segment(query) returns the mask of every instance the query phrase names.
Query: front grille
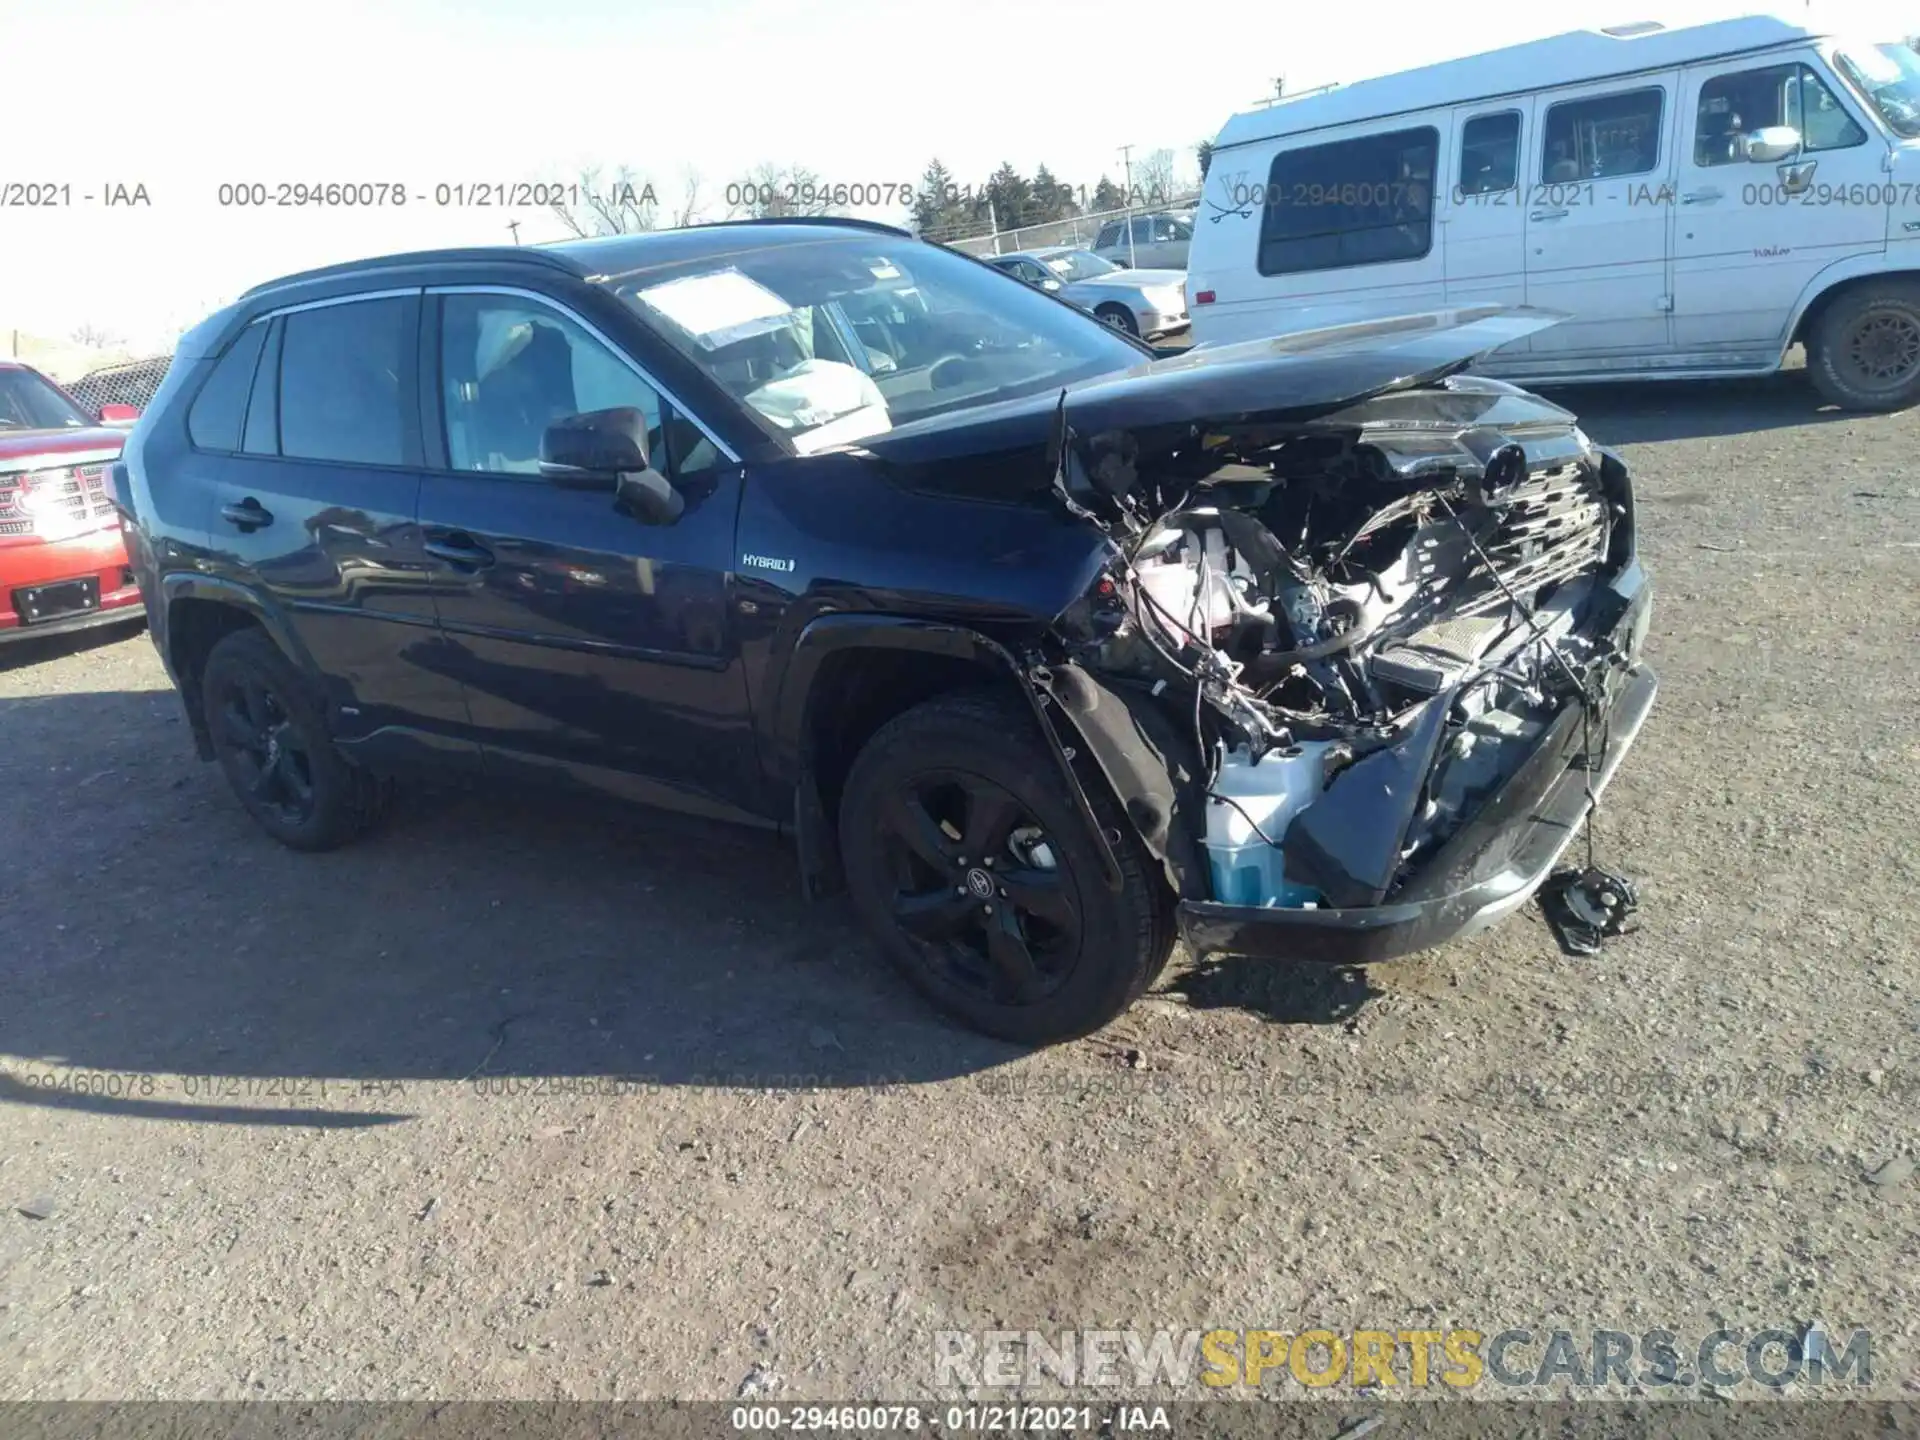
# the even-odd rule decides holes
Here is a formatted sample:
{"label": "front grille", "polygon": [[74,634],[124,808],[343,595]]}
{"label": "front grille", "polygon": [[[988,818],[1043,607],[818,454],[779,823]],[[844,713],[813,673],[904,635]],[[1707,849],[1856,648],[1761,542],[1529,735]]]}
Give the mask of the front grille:
{"label": "front grille", "polygon": [[1545,587],[1570,580],[1597,567],[1605,557],[1610,537],[1607,507],[1596,467],[1575,460],[1532,475],[1510,492],[1493,535],[1481,540],[1493,573],[1475,556],[1474,577],[1492,588],[1459,607],[1456,613],[1470,615],[1505,606],[1507,594],[1491,579],[1494,574],[1514,593],[1529,602]]}
{"label": "front grille", "polygon": [[74,467],[53,467],[0,477],[0,536],[73,532],[115,514],[107,482],[107,465],[98,463]]}

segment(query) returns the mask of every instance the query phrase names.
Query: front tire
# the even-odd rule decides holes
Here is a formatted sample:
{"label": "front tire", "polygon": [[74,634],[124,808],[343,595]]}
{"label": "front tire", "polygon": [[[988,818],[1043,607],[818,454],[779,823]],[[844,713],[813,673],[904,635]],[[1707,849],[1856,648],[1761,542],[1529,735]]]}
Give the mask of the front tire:
{"label": "front tire", "polygon": [[1891,282],[1855,288],[1827,306],[1816,322],[1807,347],[1807,372],[1823,398],[1845,409],[1859,411],[1893,411],[1920,403],[1920,285]]}
{"label": "front tire", "polygon": [[841,847],[853,906],[892,960],[934,1002],[981,1032],[1020,1043],[1044,1044],[1090,1034],[1122,1013],[1157,978],[1173,945],[1170,897],[1140,843],[1102,785],[1088,787],[1096,814],[1116,843],[1124,885],[1116,895],[1105,884],[1100,850],[1030,713],[996,695],[968,694],[937,698],[903,714],[875,733],[856,760],[844,790],[840,814]]}
{"label": "front tire", "polygon": [[1138,323],[1132,312],[1124,306],[1110,303],[1097,307],[1094,313],[1102,322],[1136,337],[1140,334]]}
{"label": "front tire", "polygon": [[348,762],[332,742],[320,708],[302,678],[267,635],[255,628],[229,633],[215,645],[202,672],[200,688],[204,716],[218,761],[242,804],[262,829],[285,845],[304,852],[334,849],[359,836],[382,816],[390,799],[391,785]]}

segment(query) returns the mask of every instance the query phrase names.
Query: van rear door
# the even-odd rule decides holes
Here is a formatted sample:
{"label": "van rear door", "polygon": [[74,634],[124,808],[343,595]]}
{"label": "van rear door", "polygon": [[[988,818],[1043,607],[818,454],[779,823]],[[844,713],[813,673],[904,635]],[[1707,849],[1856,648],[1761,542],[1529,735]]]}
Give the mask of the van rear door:
{"label": "van rear door", "polygon": [[[1526,302],[1525,230],[1523,158],[1532,135],[1534,107],[1532,96],[1462,106],[1452,114],[1452,160],[1438,195],[1447,305]],[[1523,339],[1509,348],[1511,352],[1526,352],[1531,343]],[[1499,370],[1497,356],[1486,367]]]}
{"label": "van rear door", "polygon": [[[1193,309],[1196,341],[1222,343],[1434,309],[1444,304],[1444,262],[1436,221],[1435,188],[1444,184],[1442,154],[1446,115],[1437,113],[1351,127],[1340,139],[1292,137],[1279,142],[1278,154],[1261,146],[1243,161],[1239,155],[1217,157],[1209,176],[1208,199],[1222,193],[1225,205],[1204,205],[1188,287],[1194,292],[1218,290],[1217,302]],[[1242,222],[1207,236],[1213,215]]]}
{"label": "van rear door", "polygon": [[1571,318],[1533,337],[1530,375],[1597,368],[1627,370],[1658,364],[1671,347],[1669,228],[1672,214],[1678,70],[1547,91],[1536,98],[1538,136],[1520,196],[1526,220],[1527,301],[1532,305],[1564,312]]}

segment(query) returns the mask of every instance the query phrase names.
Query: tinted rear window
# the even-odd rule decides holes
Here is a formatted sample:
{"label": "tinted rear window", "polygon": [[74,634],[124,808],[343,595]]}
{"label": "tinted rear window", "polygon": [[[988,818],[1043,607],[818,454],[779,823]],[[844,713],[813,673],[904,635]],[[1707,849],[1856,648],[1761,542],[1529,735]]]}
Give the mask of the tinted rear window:
{"label": "tinted rear window", "polygon": [[410,401],[406,381],[416,343],[415,304],[410,298],[396,297],[352,302],[288,314],[284,317],[280,364],[280,451],[290,457],[395,466],[407,463],[405,410]]}
{"label": "tinted rear window", "polygon": [[1437,130],[1424,127],[1330,143],[1282,153],[1274,159],[1264,196],[1258,269],[1266,275],[1414,259],[1429,253],[1432,236],[1432,190],[1438,145]]}
{"label": "tinted rear window", "polygon": [[268,327],[265,322],[256,322],[242,331],[215,366],[188,413],[188,432],[193,445],[202,449],[231,451],[239,448],[242,426],[259,353]]}

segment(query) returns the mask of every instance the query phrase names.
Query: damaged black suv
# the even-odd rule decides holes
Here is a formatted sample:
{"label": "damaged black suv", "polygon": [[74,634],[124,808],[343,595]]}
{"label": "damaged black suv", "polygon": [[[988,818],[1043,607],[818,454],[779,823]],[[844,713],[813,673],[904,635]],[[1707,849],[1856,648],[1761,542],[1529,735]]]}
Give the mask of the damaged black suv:
{"label": "damaged black suv", "polygon": [[1627,469],[1554,404],[1464,371],[1474,357],[1553,322],[1538,311],[1457,310],[1165,356],[978,262],[883,226],[843,221],[726,224],[557,245],[408,254],[304,273],[256,288],[186,336],[114,479],[154,636],[197,740],[265,831],[301,850],[339,846],[378,819],[395,776],[435,767],[585,787],[790,834],[811,894],[843,888],[887,951],[930,997],[985,1031],[1026,1042],[1078,1035],[1112,1019],[1151,983],[1180,935],[1197,951],[1355,964],[1399,955],[1494,922],[1539,888],[1643,722],[1656,682],[1637,656],[1649,617]]}

